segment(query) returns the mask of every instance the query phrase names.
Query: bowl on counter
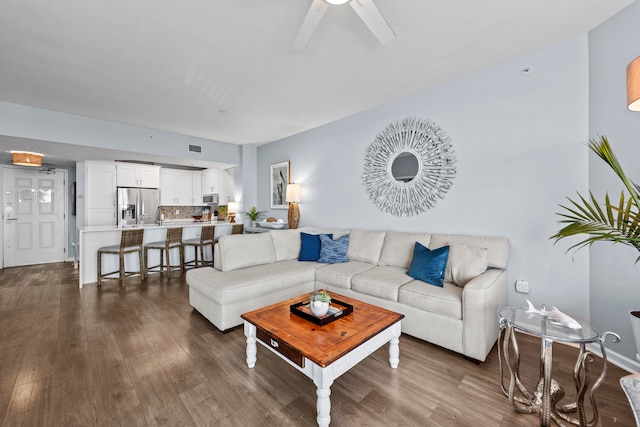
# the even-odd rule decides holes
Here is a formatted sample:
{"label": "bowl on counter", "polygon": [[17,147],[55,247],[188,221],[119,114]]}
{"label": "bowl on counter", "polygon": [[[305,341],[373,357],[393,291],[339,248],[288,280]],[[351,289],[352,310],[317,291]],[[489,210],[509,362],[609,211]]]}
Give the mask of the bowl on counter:
{"label": "bowl on counter", "polygon": [[259,225],[260,226],[266,228],[279,229],[283,228],[287,223],[283,221],[279,222],[273,222],[261,221],[255,223]]}
{"label": "bowl on counter", "polygon": [[202,216],[200,215],[195,215],[191,217],[196,221],[200,221],[202,218]]}

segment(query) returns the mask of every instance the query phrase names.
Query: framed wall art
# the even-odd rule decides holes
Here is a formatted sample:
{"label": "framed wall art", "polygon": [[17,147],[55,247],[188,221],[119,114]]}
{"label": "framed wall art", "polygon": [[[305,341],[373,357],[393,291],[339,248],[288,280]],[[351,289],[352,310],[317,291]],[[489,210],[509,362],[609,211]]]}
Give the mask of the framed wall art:
{"label": "framed wall art", "polygon": [[270,164],[270,209],[288,209],[288,204],[285,199],[286,189],[290,179],[290,161],[279,162],[281,163]]}

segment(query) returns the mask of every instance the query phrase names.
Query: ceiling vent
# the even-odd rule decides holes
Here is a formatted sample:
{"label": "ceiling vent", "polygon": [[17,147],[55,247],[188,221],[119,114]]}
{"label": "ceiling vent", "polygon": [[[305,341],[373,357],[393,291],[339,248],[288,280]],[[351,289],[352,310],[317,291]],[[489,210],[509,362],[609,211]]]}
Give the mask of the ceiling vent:
{"label": "ceiling vent", "polygon": [[201,146],[193,145],[190,144],[189,147],[189,152],[194,152],[201,153]]}

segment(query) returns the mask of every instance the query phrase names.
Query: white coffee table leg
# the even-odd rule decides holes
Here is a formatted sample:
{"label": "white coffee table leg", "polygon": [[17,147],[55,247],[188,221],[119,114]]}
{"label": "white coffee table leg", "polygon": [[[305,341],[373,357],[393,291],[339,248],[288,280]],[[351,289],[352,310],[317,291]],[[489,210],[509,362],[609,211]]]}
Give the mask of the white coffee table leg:
{"label": "white coffee table leg", "polygon": [[317,387],[316,393],[317,397],[316,408],[317,406],[317,422],[319,427],[328,427],[331,420],[330,412],[331,408],[330,396],[331,392],[330,388],[334,380],[334,376],[332,367],[322,368],[318,366],[314,365],[313,370],[313,377],[314,383]]}
{"label": "white coffee table leg", "polygon": [[257,360],[256,335],[256,327],[253,325],[245,321],[244,324],[244,331],[246,338],[246,362],[249,368],[254,368]]}
{"label": "white coffee table leg", "polygon": [[393,326],[394,330],[393,331],[395,336],[389,341],[389,361],[391,368],[396,369],[399,364],[399,338],[401,333],[400,322]]}

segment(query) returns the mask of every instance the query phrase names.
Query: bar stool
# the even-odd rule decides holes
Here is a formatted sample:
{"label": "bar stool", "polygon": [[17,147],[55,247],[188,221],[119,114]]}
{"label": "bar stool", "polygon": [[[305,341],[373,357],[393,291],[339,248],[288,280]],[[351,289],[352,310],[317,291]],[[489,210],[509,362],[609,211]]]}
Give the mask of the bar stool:
{"label": "bar stool", "polygon": [[[100,287],[102,280],[108,276],[119,272],[119,278],[122,286],[126,286],[126,277],[139,274],[143,280],[145,278],[142,248],[144,228],[137,229],[123,230],[121,233],[121,241],[119,245],[112,245],[99,248],[97,252],[97,283]],[[108,273],[102,273],[102,254],[111,255],[119,255],[119,270]],[[125,268],[125,254],[138,252],[140,267],[139,271],[126,272]]]}
{"label": "bar stool", "polygon": [[[184,240],[182,241],[183,253],[183,258],[186,252],[185,248],[191,245],[194,249],[194,261],[186,261],[183,259],[183,270],[188,266],[192,266],[196,268],[200,266],[205,266],[208,264],[205,260],[204,255],[204,249],[207,245],[211,245],[212,257],[213,257],[214,243],[214,234],[215,226],[203,226],[201,229],[201,233],[199,238],[195,238]],[[200,253],[200,260],[198,260],[198,249]],[[211,263],[213,262],[213,258],[212,259]]]}
{"label": "bar stool", "polygon": [[231,234],[243,234],[244,230],[244,225],[242,224],[236,224],[232,225],[232,230]]}
{"label": "bar stool", "polygon": [[[182,272],[184,270],[183,261],[183,254],[182,237],[183,231],[182,227],[172,227],[167,229],[166,240],[151,242],[144,245],[144,258],[145,272],[147,275],[151,272],[158,272],[163,273],[164,269],[168,272],[178,269]],[[148,250],[157,250],[160,252],[159,265],[149,266],[148,259]],[[177,249],[179,253],[179,266],[172,266],[170,260],[170,251],[173,249]],[[166,270],[164,262],[166,256]]]}

